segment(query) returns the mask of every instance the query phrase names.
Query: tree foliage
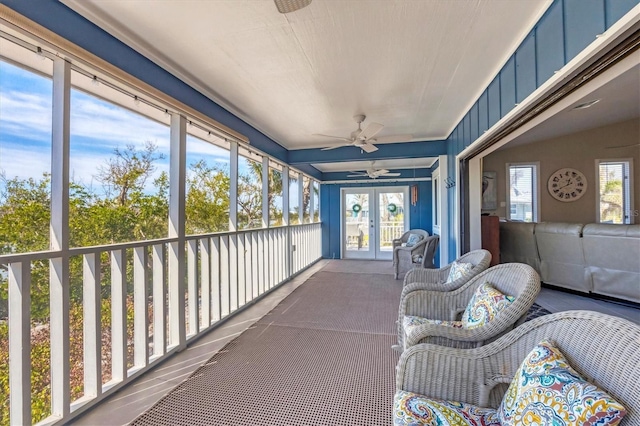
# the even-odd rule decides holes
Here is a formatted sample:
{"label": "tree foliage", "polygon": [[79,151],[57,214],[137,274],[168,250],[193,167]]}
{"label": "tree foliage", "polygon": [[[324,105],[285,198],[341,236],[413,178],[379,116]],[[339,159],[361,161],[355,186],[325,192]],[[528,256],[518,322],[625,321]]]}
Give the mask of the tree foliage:
{"label": "tree foliage", "polygon": [[[163,158],[153,143],[147,142],[141,149],[131,145],[114,150],[113,156],[97,169],[95,177],[104,186],[101,194],[77,181],[69,184],[69,235],[71,247],[85,247],[161,238],[168,236],[169,196],[169,176],[163,171],[148,185],[156,170],[156,163]],[[9,179],[0,173],[0,255],[48,250],[50,246],[49,228],[51,216],[51,177],[45,173],[41,178]],[[189,165],[187,174],[185,208],[187,234],[199,234],[225,231],[229,230],[230,184],[229,171],[226,165],[198,161]],[[50,414],[49,273],[49,262],[45,260],[31,261],[32,381],[32,412],[34,423]],[[72,401],[83,394],[82,256],[73,256],[69,259],[70,313],[70,348]],[[249,171],[238,177],[238,221],[240,229],[262,226],[262,163],[249,161]],[[0,425],[9,424],[8,341],[7,311],[8,281],[7,265],[0,265]],[[109,253],[104,251],[101,255],[102,335],[103,380],[110,379],[110,295],[111,269]],[[270,214],[277,224],[281,224],[282,206],[276,206],[275,198],[282,193],[282,174],[270,168],[268,199]],[[130,295],[127,299],[127,334],[132,335],[133,301]],[[127,261],[127,293],[132,294],[132,266]],[[303,202],[308,207],[310,187],[305,185]],[[134,348],[129,347],[129,359]]]}

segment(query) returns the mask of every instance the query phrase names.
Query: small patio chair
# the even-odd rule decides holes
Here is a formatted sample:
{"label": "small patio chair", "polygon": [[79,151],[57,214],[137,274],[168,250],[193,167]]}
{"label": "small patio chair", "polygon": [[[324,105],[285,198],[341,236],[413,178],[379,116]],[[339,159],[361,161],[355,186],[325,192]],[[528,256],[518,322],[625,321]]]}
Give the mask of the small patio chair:
{"label": "small patio chair", "polygon": [[[463,350],[428,344],[421,344],[410,347],[401,355],[396,372],[396,391],[394,407],[394,425],[412,423],[410,410],[405,409],[409,400],[412,406],[421,408],[419,415],[422,419],[430,413],[428,400],[437,400],[441,406],[449,406],[445,401],[456,401],[452,407],[491,418],[491,411],[499,407],[507,389],[528,354],[544,340],[550,341],[564,357],[571,368],[585,380],[605,392],[626,409],[626,414],[619,426],[640,425],[640,342],[640,326],[624,319],[590,311],[565,311],[536,318],[521,325],[488,345],[478,348]],[[540,406],[548,415],[551,407]],[[544,424],[552,423],[542,418]],[[498,424],[487,420],[486,424]]]}
{"label": "small patio chair", "polygon": [[[427,290],[415,290],[405,295],[400,301],[398,320],[398,345],[393,348],[400,350],[421,343],[430,343],[459,348],[469,348],[478,347],[494,340],[524,321],[541,288],[540,278],[537,272],[529,265],[517,263],[508,263],[494,266],[477,275],[456,290],[446,292]],[[480,286],[484,291],[486,283],[490,284],[491,291],[505,297],[496,297],[491,293],[478,295]],[[472,321],[460,321],[463,311]],[[482,314],[483,320],[475,322],[478,313]],[[472,301],[479,303],[474,307],[469,306]],[[491,304],[497,301],[495,307]]]}
{"label": "small patio chair", "polygon": [[400,269],[403,267],[409,269],[413,264],[413,256],[422,256],[424,253],[425,245],[429,236],[427,231],[419,229],[413,229],[404,233],[401,238],[395,239],[392,241],[393,249],[393,259],[394,275],[395,279],[398,279]]}
{"label": "small patio chair", "polygon": [[469,280],[489,267],[492,257],[489,251],[482,249],[478,249],[465,254],[454,261],[458,264],[467,263],[472,265],[472,269],[466,274],[457,279],[448,282],[448,280],[453,262],[441,268],[433,269],[414,268],[405,274],[403,287],[411,289],[419,289],[441,291],[450,291],[458,288]]}

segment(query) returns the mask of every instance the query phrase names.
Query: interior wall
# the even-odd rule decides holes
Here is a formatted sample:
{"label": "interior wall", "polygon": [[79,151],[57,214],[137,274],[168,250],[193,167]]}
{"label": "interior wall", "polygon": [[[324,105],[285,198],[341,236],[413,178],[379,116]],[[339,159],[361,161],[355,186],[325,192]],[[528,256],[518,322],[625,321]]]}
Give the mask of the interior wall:
{"label": "interior wall", "polygon": [[322,223],[322,257],[330,259],[340,257],[341,246],[340,227],[341,213],[340,208],[341,192],[341,188],[352,187],[374,187],[416,185],[418,186],[418,201],[415,206],[410,205],[410,216],[409,220],[411,229],[423,229],[432,234],[432,187],[430,179],[429,181],[406,182],[373,183],[353,184],[322,184],[321,189],[320,216]]}
{"label": "interior wall", "polygon": [[[497,172],[498,210],[488,212],[506,218],[506,206],[501,206],[506,200],[507,193],[506,174],[506,163],[531,162],[539,162],[540,214],[538,221],[549,221],[581,223],[592,223],[597,221],[596,192],[597,174],[595,160],[633,158],[633,196],[635,213],[637,223],[637,209],[640,202],[640,146],[636,145],[623,148],[610,148],[621,145],[636,144],[640,139],[640,121],[635,119],[535,143],[498,150],[483,159],[483,170]],[[587,179],[588,187],[586,194],[576,201],[570,202],[560,202],[551,197],[547,189],[547,182],[552,173],[564,167],[574,168],[584,173]]]}

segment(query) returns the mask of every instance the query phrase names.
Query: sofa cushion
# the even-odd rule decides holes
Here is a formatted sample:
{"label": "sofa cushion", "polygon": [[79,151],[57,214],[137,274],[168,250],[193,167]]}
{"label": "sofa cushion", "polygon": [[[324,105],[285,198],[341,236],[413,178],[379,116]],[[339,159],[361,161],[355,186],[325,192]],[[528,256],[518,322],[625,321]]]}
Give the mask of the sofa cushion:
{"label": "sofa cushion", "polygon": [[543,341],[536,346],[527,356],[516,373],[498,410],[498,415],[502,425],[536,424],[560,426],[569,425],[616,425],[626,413],[625,408],[605,392],[584,380],[568,363],[560,351],[551,342]]}
{"label": "sofa cushion", "polygon": [[500,426],[495,409],[478,407],[473,405],[463,403],[430,399],[421,395],[404,391],[397,391],[394,398],[394,425],[405,425],[462,426]]}
{"label": "sofa cushion", "polygon": [[484,325],[493,319],[501,311],[510,305],[516,299],[512,296],[505,295],[493,287],[489,282],[486,282],[478,287],[462,316],[462,324],[464,328],[476,328]]}
{"label": "sofa cushion", "polygon": [[408,316],[403,317],[403,329],[406,336],[417,327],[421,325],[428,324],[439,325],[451,327],[456,328],[462,328],[463,326],[461,321],[450,321],[429,319],[417,316]]}
{"label": "sofa cushion", "polygon": [[450,283],[470,273],[475,265],[469,263],[453,261],[450,266],[449,273],[446,283]]}

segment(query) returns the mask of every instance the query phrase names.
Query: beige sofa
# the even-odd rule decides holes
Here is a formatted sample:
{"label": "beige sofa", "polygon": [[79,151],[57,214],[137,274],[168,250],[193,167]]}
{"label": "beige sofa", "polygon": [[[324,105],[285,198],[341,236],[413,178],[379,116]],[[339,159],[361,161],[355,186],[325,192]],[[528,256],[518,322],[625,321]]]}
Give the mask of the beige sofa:
{"label": "beige sofa", "polygon": [[544,283],[586,293],[600,294],[634,302],[640,303],[640,225],[584,224],[552,222],[533,223],[513,222],[500,222],[501,263],[516,262],[527,263],[539,272]]}

